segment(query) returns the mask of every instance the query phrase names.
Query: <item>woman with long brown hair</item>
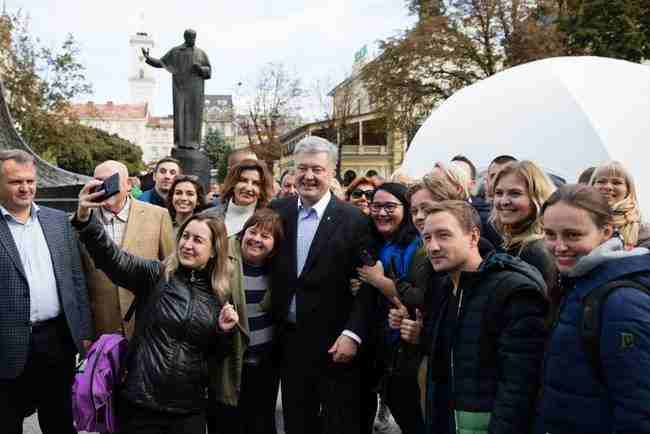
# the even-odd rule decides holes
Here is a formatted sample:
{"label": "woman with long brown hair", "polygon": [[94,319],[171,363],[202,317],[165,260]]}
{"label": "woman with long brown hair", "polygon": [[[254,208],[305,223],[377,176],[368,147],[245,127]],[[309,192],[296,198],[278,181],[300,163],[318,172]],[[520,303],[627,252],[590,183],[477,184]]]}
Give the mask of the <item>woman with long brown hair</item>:
{"label": "woman with long brown hair", "polygon": [[223,217],[229,236],[239,233],[248,219],[253,215],[256,210],[265,207],[273,197],[273,179],[264,161],[245,159],[231,169],[224,182],[222,199],[218,205],[209,210]]}
{"label": "woman with long brown hair", "polygon": [[217,354],[228,354],[231,345],[227,334],[232,333],[239,320],[239,315],[228,301],[230,269],[227,238],[222,220],[206,214],[195,214],[180,226],[174,252],[163,262],[141,258],[120,249],[107,235],[102,225],[92,218],[91,210],[102,206],[101,191],[90,193],[91,189],[100,185],[102,181],[92,180],[80,191],[78,208],[73,220],[80,238],[96,265],[116,284],[133,292],[137,301],[136,326],[126,363],[126,376],[120,392],[119,415],[122,433],[177,432],[196,434],[205,433],[205,391],[207,387],[207,360]]}

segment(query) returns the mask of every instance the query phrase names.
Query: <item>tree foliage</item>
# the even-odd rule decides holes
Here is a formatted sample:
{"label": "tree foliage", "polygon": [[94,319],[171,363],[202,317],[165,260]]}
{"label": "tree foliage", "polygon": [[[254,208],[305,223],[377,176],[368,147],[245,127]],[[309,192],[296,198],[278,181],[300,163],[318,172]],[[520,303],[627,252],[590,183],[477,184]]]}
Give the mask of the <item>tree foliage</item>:
{"label": "tree foliage", "polygon": [[223,182],[227,174],[228,168],[228,156],[232,150],[231,146],[227,144],[223,135],[220,130],[211,128],[206,133],[204,137],[204,146],[205,152],[208,157],[213,168],[217,169],[217,179],[219,183]]}
{"label": "tree foliage", "polygon": [[364,68],[362,77],[377,107],[386,112],[389,128],[401,130],[410,138],[435,106],[461,88],[494,74],[506,68],[543,58],[561,55],[597,55],[637,61],[650,58],[650,1],[643,0],[407,0],[406,5],[410,12],[418,18],[415,24],[394,37],[379,41],[381,55]]}
{"label": "tree foliage", "polygon": [[91,174],[95,166],[104,160],[112,159],[124,162],[131,172],[142,170],[142,151],[136,146],[125,140],[97,129],[81,125],[70,109],[73,98],[92,93],[92,89],[85,76],[85,68],[79,61],[79,47],[73,36],[68,34],[58,51],[44,47],[39,40],[30,34],[27,20],[20,12],[0,21],[0,41],[7,46],[6,57],[0,71],[8,94],[7,102],[17,128],[26,142],[43,158],[65,169],[84,174]]}
{"label": "tree foliage", "polygon": [[410,0],[407,5],[412,13],[419,17],[415,25],[395,36],[379,42],[382,54],[364,68],[362,77],[377,106],[386,112],[389,128],[401,130],[410,138],[425,118],[435,106],[461,88],[494,74],[505,68],[541,58],[565,53],[562,36],[551,16],[555,11],[546,0]]}
{"label": "tree foliage", "polygon": [[301,100],[305,93],[300,78],[281,63],[269,63],[260,69],[257,79],[247,88],[249,102],[246,114],[238,117],[238,124],[248,139],[250,148],[257,154],[260,159],[270,162],[280,159],[281,154],[281,144],[279,140],[281,135],[299,124],[298,117]]}
{"label": "tree foliage", "polygon": [[639,62],[645,59],[650,59],[650,2],[646,0],[558,0],[560,7],[560,26],[567,36],[568,47],[572,52],[624,59],[630,61]]}

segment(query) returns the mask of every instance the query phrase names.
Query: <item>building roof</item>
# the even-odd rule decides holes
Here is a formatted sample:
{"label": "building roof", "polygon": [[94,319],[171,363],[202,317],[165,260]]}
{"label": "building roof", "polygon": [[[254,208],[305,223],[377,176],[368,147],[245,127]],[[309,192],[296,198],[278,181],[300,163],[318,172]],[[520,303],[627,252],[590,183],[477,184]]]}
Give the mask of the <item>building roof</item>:
{"label": "building roof", "polygon": [[153,117],[153,116],[149,118],[147,123],[147,127],[150,127],[173,128],[173,115],[167,115],[169,116],[159,117]]}
{"label": "building roof", "polygon": [[233,102],[232,95],[205,95],[205,109],[208,110],[213,107],[217,107],[220,110],[233,110]]}
{"label": "building roof", "polygon": [[128,104],[116,104],[110,101],[104,104],[96,104],[92,102],[88,102],[84,104],[74,104],[72,108],[75,114],[80,118],[90,118],[113,119],[125,120],[132,119],[146,119],[148,116],[148,107],[147,103]]}

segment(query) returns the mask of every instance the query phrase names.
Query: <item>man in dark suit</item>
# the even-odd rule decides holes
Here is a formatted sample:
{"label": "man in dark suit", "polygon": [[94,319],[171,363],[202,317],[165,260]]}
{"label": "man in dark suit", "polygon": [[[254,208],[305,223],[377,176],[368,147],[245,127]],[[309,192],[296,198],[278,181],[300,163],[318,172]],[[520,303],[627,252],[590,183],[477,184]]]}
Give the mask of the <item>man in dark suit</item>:
{"label": "man in dark suit", "polygon": [[84,351],[93,333],[86,284],[82,270],[76,237],[65,213],[37,205],[33,203],[36,187],[36,168],[32,155],[20,150],[0,151],[0,279],[2,283],[0,291],[0,417],[3,434],[22,433],[23,418],[36,408],[38,412],[39,424],[44,434],[66,434],[75,432],[72,421],[71,388],[74,373],[75,353]]}
{"label": "man in dark suit", "polygon": [[361,387],[359,353],[369,338],[370,320],[375,295],[372,289],[364,286],[355,293],[350,289],[350,279],[356,276],[356,267],[360,265],[361,252],[368,246],[370,239],[370,223],[358,209],[335,198],[329,191],[330,182],[334,174],[337,152],[335,146],[326,140],[316,137],[307,137],[297,144],[294,152],[298,195],[277,200],[270,205],[281,215],[286,238],[274,260],[273,271],[272,311],[278,326],[278,342],[281,349],[281,373],[284,416],[288,434],[319,433],[361,433],[360,391]]}

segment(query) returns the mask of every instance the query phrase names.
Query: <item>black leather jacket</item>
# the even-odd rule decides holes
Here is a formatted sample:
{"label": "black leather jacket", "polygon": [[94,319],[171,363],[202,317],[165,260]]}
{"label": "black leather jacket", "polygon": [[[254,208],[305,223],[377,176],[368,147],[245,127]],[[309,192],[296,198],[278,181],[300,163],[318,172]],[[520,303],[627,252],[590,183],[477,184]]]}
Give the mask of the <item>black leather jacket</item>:
{"label": "black leather jacket", "polygon": [[221,305],[212,291],[208,272],[179,268],[168,281],[164,276],[162,263],[156,260],[147,260],[122,251],[107,235],[103,227],[93,219],[86,225],[73,221],[73,225],[79,230],[79,236],[96,264],[115,284],[133,291],[137,296],[139,313],[132,345],[129,351],[126,379],[122,389],[122,397],[137,405],[159,411],[184,414],[198,412],[204,409],[207,383],[207,356],[216,353],[225,354],[230,345],[229,335],[218,331],[218,317]]}

